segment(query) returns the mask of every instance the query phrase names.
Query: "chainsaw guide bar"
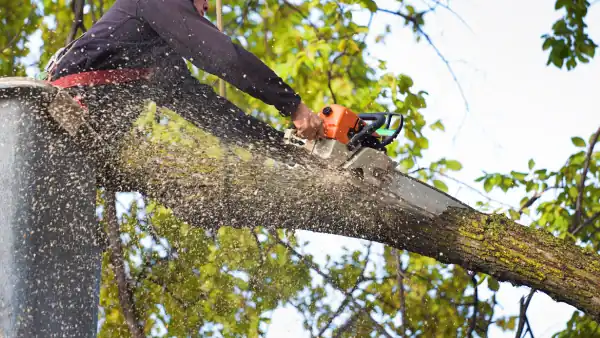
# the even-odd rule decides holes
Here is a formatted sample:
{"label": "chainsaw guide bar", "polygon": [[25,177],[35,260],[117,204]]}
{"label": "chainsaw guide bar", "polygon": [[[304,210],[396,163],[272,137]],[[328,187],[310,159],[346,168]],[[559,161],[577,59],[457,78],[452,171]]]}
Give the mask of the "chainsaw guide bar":
{"label": "chainsaw guide bar", "polygon": [[[400,203],[404,207],[425,215],[436,216],[444,212],[450,207],[466,208],[470,207],[440,190],[403,173],[398,168],[398,163],[394,161],[387,155],[385,146],[390,145],[399,134],[403,124],[403,120],[400,114],[386,113],[356,114],[350,110],[340,105],[331,105],[323,109],[318,115],[324,120],[325,134],[325,139],[315,140],[307,140],[296,136],[296,129],[286,129],[284,133],[284,143],[294,145],[304,149],[311,154],[325,160],[333,167],[350,173],[354,184],[358,186],[375,188],[382,193],[382,198]],[[391,130],[391,119],[395,116],[400,116],[400,123],[398,128]],[[366,123],[366,119],[374,121],[370,124]]]}

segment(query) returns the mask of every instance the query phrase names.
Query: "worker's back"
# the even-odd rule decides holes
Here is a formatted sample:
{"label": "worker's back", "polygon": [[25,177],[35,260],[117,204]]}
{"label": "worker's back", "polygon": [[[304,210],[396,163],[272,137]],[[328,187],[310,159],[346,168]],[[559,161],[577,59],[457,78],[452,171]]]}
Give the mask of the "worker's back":
{"label": "worker's back", "polygon": [[[142,17],[138,16],[138,0],[117,0],[114,4],[81,38],[76,41],[58,64],[52,79],[71,74],[94,70],[118,69],[123,68],[144,68],[157,67],[161,68],[179,66],[186,67],[182,57],[176,54]],[[169,15],[168,11],[164,15]]]}

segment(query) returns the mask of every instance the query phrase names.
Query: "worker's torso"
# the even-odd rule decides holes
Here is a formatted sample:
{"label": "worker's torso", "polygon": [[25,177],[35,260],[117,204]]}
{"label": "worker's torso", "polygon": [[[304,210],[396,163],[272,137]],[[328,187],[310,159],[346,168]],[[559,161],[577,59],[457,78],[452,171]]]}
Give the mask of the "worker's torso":
{"label": "worker's torso", "polygon": [[117,0],[114,4],[97,23],[90,28],[73,46],[58,63],[52,79],[75,73],[96,70],[132,68],[158,68],[165,72],[170,72],[178,75],[187,70],[185,63],[181,56],[177,55],[157,33],[151,28],[150,24],[137,15],[137,0]]}

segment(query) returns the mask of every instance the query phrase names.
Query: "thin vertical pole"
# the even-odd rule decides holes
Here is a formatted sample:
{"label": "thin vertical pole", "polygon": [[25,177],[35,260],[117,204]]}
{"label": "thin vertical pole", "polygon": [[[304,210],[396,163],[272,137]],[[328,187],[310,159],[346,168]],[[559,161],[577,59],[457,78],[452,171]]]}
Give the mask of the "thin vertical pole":
{"label": "thin vertical pole", "polygon": [[[219,31],[223,31],[222,9],[222,0],[217,0],[216,3],[217,24]],[[223,79],[219,79],[219,92],[220,96],[225,97],[225,83]]]}

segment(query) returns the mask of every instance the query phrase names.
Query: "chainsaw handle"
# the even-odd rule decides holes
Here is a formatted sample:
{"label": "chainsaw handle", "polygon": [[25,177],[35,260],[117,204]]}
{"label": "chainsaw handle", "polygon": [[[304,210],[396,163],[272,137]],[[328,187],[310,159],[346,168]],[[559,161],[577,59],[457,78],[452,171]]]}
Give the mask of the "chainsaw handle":
{"label": "chainsaw handle", "polygon": [[[381,149],[382,148],[391,143],[399,134],[403,127],[404,119],[403,115],[398,113],[379,112],[377,113],[369,113],[359,114],[359,118],[366,121],[371,120],[376,120],[375,116],[383,116],[385,120],[386,129],[390,128],[393,115],[394,116],[400,116],[400,123],[397,129],[394,130],[393,134],[388,136],[384,138],[380,145]],[[377,129],[381,127],[380,125]]]}
{"label": "chainsaw handle", "polygon": [[[354,149],[359,143],[369,135],[373,134],[376,130],[383,126],[386,122],[386,115],[379,113],[373,114],[360,114],[366,117],[359,116],[360,119],[365,120],[374,120],[374,122],[366,126],[351,138],[347,145],[350,150]],[[367,118],[366,115],[370,115]]]}

